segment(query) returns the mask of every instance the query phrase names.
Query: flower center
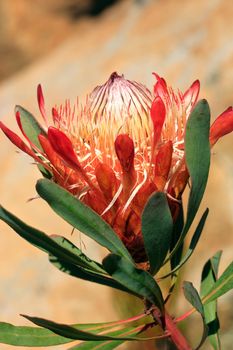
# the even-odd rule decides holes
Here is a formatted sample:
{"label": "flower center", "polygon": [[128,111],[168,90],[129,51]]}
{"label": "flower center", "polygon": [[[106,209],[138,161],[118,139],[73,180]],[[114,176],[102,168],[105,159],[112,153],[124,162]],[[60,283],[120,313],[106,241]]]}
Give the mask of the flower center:
{"label": "flower center", "polygon": [[111,167],[115,172],[117,177],[120,178],[121,168],[114,147],[114,142],[119,134],[127,134],[133,139],[135,150],[135,169],[138,173],[141,179],[145,168],[149,173],[151,148],[152,124],[150,116],[150,109],[152,101],[152,96],[149,90],[141,84],[127,80],[123,77],[114,72],[109,79],[104,85],[96,87],[90,95],[89,94],[84,108],[77,103],[76,107],[72,110],[68,101],[65,107],[60,107],[57,111],[58,116],[55,120],[55,125],[65,132],[71,140],[78,157],[84,168],[91,178],[95,179],[95,169],[99,161]]}

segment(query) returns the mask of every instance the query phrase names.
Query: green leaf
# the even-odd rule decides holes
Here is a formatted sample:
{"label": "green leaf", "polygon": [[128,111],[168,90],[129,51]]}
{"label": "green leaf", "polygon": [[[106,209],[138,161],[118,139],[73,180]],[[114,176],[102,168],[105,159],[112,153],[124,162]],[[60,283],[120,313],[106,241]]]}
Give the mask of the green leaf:
{"label": "green leaf", "polygon": [[[15,112],[19,112],[20,114],[20,119],[23,131],[30,141],[39,149],[43,152],[43,149],[39,141],[38,136],[40,134],[46,135],[46,133],[44,130],[32,114],[21,106],[17,105],[15,108]],[[43,176],[44,177],[49,179],[53,176],[52,175],[49,171],[40,164],[37,164],[38,168]]]}
{"label": "green leaf", "polygon": [[[146,338],[131,336],[119,337],[102,334],[100,335],[92,332],[88,332],[84,330],[78,329],[75,327],[63,324],[58,323],[48,320],[42,318],[27,316],[29,315],[21,315],[24,317],[35,324],[42,327],[49,329],[55,333],[73,340],[96,341],[120,340],[127,340],[131,341],[138,340],[149,340],[154,339],[154,337]],[[141,326],[142,329],[145,326]]]}
{"label": "green leaf", "polygon": [[[72,347],[67,350],[93,350],[97,349],[106,350],[112,350],[114,349],[124,342],[124,340],[116,341],[117,340],[113,341],[86,341]],[[131,335],[135,335],[138,333],[138,329],[136,332],[134,331],[135,327],[127,327],[127,328],[119,330],[112,332],[108,332],[107,335],[112,336],[121,336],[126,334],[124,333],[131,333]]]}
{"label": "green leaf", "polygon": [[208,178],[210,162],[210,145],[209,140],[210,118],[210,112],[207,100],[202,100],[197,103],[187,122],[185,137],[185,154],[187,167],[191,178],[191,189],[188,202],[188,206],[186,222],[180,237],[169,258],[171,258],[183,242],[190,227],[195,217],[204,194]]}
{"label": "green leaf", "polygon": [[209,211],[208,207],[203,214],[199,223],[194,233],[192,238],[188,249],[184,256],[181,260],[179,264],[172,270],[167,274],[160,277],[161,278],[165,278],[173,274],[183,266],[188,260],[191,256],[194,251],[198,242],[202,232],[209,212]]}
{"label": "green leaf", "polygon": [[45,252],[55,256],[65,261],[75,265],[83,265],[83,259],[81,259],[79,255],[76,254],[70,250],[59,244],[53,239],[44,233],[26,224],[15,216],[2,207],[0,205],[0,218],[5,222],[18,233],[21,237],[25,239],[30,243]]}
{"label": "green leaf", "polygon": [[15,108],[15,112],[19,112],[20,114],[20,119],[22,126],[24,132],[30,141],[42,151],[44,151],[43,150],[40,143],[38,139],[38,135],[41,134],[46,135],[46,134],[44,130],[40,125],[33,115],[28,111],[22,107],[18,105]]}
{"label": "green leaf", "polygon": [[45,168],[40,164],[37,164],[37,166],[39,170],[43,176],[44,178],[51,179],[52,177],[53,176],[51,172]]}
{"label": "green leaf", "polygon": [[[180,237],[181,233],[183,229],[184,223],[184,214],[182,201],[181,203],[178,216],[175,222],[174,221],[172,236],[172,242],[170,248],[170,253],[173,250]],[[171,258],[170,262],[171,266],[171,270],[173,270],[180,262],[182,257],[183,249],[183,242]]]}
{"label": "green leaf", "polygon": [[183,284],[183,289],[185,297],[196,310],[204,317],[204,308],[201,300],[197,291],[194,287],[192,283],[187,281],[184,281]]}
{"label": "green leaf", "polygon": [[163,310],[164,312],[163,297],[161,291],[158,285],[153,278],[149,273],[141,269],[136,268],[132,263],[122,257],[118,255],[113,254],[109,254],[103,261],[103,265],[107,272],[117,281],[126,287],[133,292],[138,294],[160,309],[163,314]]}
{"label": "green leaf", "polygon": [[80,259],[79,262],[79,266],[90,270],[96,272],[104,274],[107,272],[103,269],[102,265],[97,262],[92,260],[88,257],[76,246],[70,241],[66,238],[58,235],[51,235],[50,238],[55,241],[58,245],[64,248],[68,251],[75,255]]}
{"label": "green leaf", "polygon": [[49,258],[50,262],[58,269],[63,272],[72,276],[78,278],[95,283],[96,283],[117,289],[139,297],[139,295],[131,291],[126,287],[122,285],[113,279],[108,277],[101,274],[95,273],[89,270],[87,270],[79,266],[74,265],[58,259],[58,258],[50,255]]}
{"label": "green leaf", "polygon": [[192,223],[200,204],[205,190],[208,178],[210,163],[210,145],[209,140],[210,118],[210,112],[207,100],[200,100],[189,117],[186,128],[185,141],[185,151],[186,161],[191,179],[191,190],[188,203],[188,207],[187,218],[185,226],[185,231],[187,232]]}
{"label": "green leaf", "polygon": [[[179,247],[174,253],[171,257],[170,262],[171,271],[172,272],[167,275],[162,276],[162,278],[164,278],[170,275],[171,275],[171,279],[169,289],[166,297],[164,302],[166,304],[172,295],[174,289],[177,283],[178,279],[178,274],[175,270],[176,266],[178,266],[181,261],[183,252],[183,249],[184,243],[181,243]],[[170,254],[173,250],[180,237],[184,224],[184,218],[183,205],[181,200],[181,203],[178,216],[173,225],[172,240],[170,248]]]}
{"label": "green leaf", "polygon": [[157,192],[151,196],[146,205],[143,211],[142,216],[142,230],[145,247],[146,251],[150,264],[150,270],[151,274],[155,274],[159,270],[162,265],[171,244],[173,224],[173,222],[167,200],[166,195],[162,192]]}
{"label": "green leaf", "polygon": [[210,260],[211,262],[211,266],[213,273],[215,277],[215,279],[217,279],[219,266],[220,260],[222,255],[222,251],[218,251]]}
{"label": "green leaf", "polygon": [[67,349],[70,350],[93,350],[97,349],[106,350],[110,350],[114,349],[123,343],[124,343],[124,340],[116,341],[86,341],[82,342],[79,344],[70,348]]}
{"label": "green leaf", "polygon": [[[220,328],[219,321],[217,314],[217,305],[216,301],[213,301],[204,306],[204,311],[206,322],[209,328],[208,333],[208,338],[214,350],[220,350],[221,348],[220,340],[218,332],[219,328]],[[218,268],[222,252],[218,251],[212,258],[208,260],[204,266],[202,273],[201,284],[201,296],[208,294],[208,293],[216,282],[218,272]]]}
{"label": "green leaf", "polygon": [[[77,250],[72,250],[63,244],[57,243],[55,239],[50,238],[49,236],[42,232],[26,224],[2,207],[0,205],[0,218],[16,231],[19,235],[33,245],[45,252],[49,254],[53,264],[58,268],[76,277],[93,282],[109,286],[113,288],[119,289],[123,291],[129,292],[129,290],[112,279],[102,275],[98,273],[90,272],[90,264],[77,254]],[[81,267],[88,267],[87,271]],[[94,266],[92,265],[92,271]]]}
{"label": "green leaf", "polygon": [[114,349],[123,343],[125,342],[122,340],[120,341],[102,341],[104,342],[96,341],[86,341],[79,344],[68,349],[69,350],[95,350],[99,349],[104,350],[112,350]]}
{"label": "green leaf", "polygon": [[233,262],[230,263],[230,264],[223,273],[220,277],[214,284],[208,293],[208,294],[204,296],[203,300],[203,304],[207,304],[215,300],[229,291],[233,289]]}
{"label": "green leaf", "polygon": [[207,208],[206,210],[202,216],[200,221],[195,231],[190,243],[189,247],[187,251],[183,257],[179,256],[179,251],[181,247],[179,248],[173,258],[175,257],[175,260],[171,259],[171,266],[175,267],[168,273],[160,277],[162,279],[166,278],[170,275],[172,277],[171,282],[171,284],[169,288],[168,294],[166,297],[165,302],[166,304],[170,297],[171,296],[177,281],[177,276],[176,272],[186,263],[191,256],[194,251],[197,244],[201,235],[206,219],[208,215],[209,211]]}
{"label": "green leaf", "polygon": [[[73,342],[73,339],[69,339],[65,337],[60,336],[49,330],[44,328],[33,327],[23,326],[16,326],[8,323],[0,322],[0,343],[8,344],[9,345],[30,347],[49,346],[63,344]],[[134,330],[133,322],[134,323],[146,317],[145,313],[125,320],[116,321],[104,323],[86,324],[82,324],[72,325],[73,327],[84,330],[90,331],[94,333],[97,333],[108,330],[109,331],[113,328],[129,324],[133,326],[126,326]],[[123,334],[126,330],[119,330]]]}
{"label": "green leaf", "polygon": [[108,224],[97,214],[91,209],[76,198],[67,191],[54,183],[46,179],[42,179],[37,182],[36,188],[38,193],[51,207],[55,212],[74,227],[87,235],[112,252],[123,256],[132,262],[132,258],[120,239]]}
{"label": "green leaf", "polygon": [[20,326],[15,326],[8,323],[0,322],[0,343],[16,346],[35,347],[44,346],[48,346],[64,344],[68,343],[73,341],[73,339],[69,339],[55,334],[51,331],[43,328],[34,327]]}
{"label": "green leaf", "polygon": [[183,284],[183,289],[185,297],[190,303],[200,314],[202,318],[203,322],[203,332],[201,340],[199,344],[196,349],[196,350],[201,348],[202,345],[206,339],[208,335],[208,327],[206,324],[204,311],[204,307],[202,303],[201,299],[197,291],[194,287],[192,283],[187,281],[184,281]]}

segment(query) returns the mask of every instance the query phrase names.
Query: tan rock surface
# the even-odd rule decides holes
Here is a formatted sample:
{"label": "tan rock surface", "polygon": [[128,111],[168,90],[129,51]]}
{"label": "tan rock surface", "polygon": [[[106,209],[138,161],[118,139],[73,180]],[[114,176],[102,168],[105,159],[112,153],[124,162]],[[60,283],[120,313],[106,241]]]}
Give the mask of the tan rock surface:
{"label": "tan rock surface", "polygon": [[[153,83],[151,72],[155,71],[166,78],[171,85],[185,90],[197,77],[202,82],[201,97],[206,97],[211,105],[213,118],[219,113],[233,103],[233,21],[233,3],[224,0],[188,1],[175,0],[155,1],[123,1],[107,11],[99,18],[79,20],[72,33],[61,45],[29,67],[2,83],[0,87],[0,113],[2,120],[11,126],[15,125],[13,110],[16,103],[24,106],[35,114],[39,115],[36,103],[36,87],[39,82],[43,84],[48,110],[55,104],[61,103],[67,98],[75,99],[77,95],[82,96],[96,85],[104,82],[112,71],[123,72],[128,78],[141,81],[151,87]],[[81,322],[109,320],[116,317],[110,302],[111,294],[108,289],[73,279],[61,274],[48,264],[46,256],[15,235],[6,225],[0,222],[0,253],[1,261],[0,274],[2,282],[0,297],[1,319],[5,321],[20,324],[27,324],[17,314],[22,313],[40,316],[64,322]],[[211,175],[203,206],[209,206],[211,211],[203,238],[190,264],[191,272],[186,269],[186,279],[193,280],[198,287],[198,278],[204,261],[219,249],[224,249],[221,271],[232,258],[233,228],[233,172],[232,147],[233,141],[232,135],[225,138],[214,150]],[[3,205],[30,224],[49,233],[70,234],[70,228],[59,220],[40,199],[27,203],[27,199],[35,195],[34,184],[39,175],[29,158],[15,152],[15,148],[0,134],[1,146],[0,150],[1,166],[0,200]],[[224,334],[231,328],[232,314],[227,308],[232,297],[228,294],[220,304]],[[96,257],[101,256],[98,248],[89,241],[86,245],[89,253]],[[229,336],[224,336],[224,350],[231,350]],[[72,237],[77,244],[80,237],[76,234]],[[5,350],[12,347],[2,345],[1,349]]]}

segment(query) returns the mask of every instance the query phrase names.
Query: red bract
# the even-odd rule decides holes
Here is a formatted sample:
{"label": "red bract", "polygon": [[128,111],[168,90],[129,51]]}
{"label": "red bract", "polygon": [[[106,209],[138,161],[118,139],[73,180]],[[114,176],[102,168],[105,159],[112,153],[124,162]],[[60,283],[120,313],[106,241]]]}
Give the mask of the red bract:
{"label": "red bract", "polygon": [[218,140],[218,139],[232,131],[233,119],[233,111],[232,107],[230,107],[222,113],[214,122],[211,127],[210,132],[210,141],[211,145],[214,145]]}
{"label": "red bract", "polygon": [[[18,109],[16,116],[18,124],[25,139],[25,142],[1,122],[0,126],[8,138],[19,148],[31,156],[38,163],[42,164],[51,175],[52,179],[88,205],[106,220],[120,237],[136,261],[140,263],[146,261],[141,231],[141,213],[150,195],[156,191],[163,191],[167,194],[174,221],[179,210],[179,200],[188,180],[188,172],[185,164],[184,141],[186,122],[197,101],[200,87],[199,81],[195,81],[185,93],[175,92],[167,85],[164,79],[155,74],[156,82],[152,92],[139,83],[128,80],[114,72],[105,84],[97,87],[88,95],[84,107],[77,103],[73,108],[68,101],[64,106],[52,108],[52,123],[49,127],[49,119],[46,112],[42,90],[39,84],[37,92],[39,108],[48,131],[38,134],[40,148],[33,143],[25,127],[25,117],[23,123]],[[229,108],[218,117],[213,124],[210,131],[210,142],[213,146],[219,138],[233,130],[233,108]]]}

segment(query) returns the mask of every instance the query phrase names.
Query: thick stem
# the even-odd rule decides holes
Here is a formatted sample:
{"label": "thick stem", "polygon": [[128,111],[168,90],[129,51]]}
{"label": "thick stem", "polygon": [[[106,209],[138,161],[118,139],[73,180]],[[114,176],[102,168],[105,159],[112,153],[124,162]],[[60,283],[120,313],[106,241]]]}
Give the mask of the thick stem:
{"label": "thick stem", "polygon": [[166,312],[165,315],[165,324],[166,330],[170,333],[170,337],[173,342],[176,346],[178,350],[192,350],[191,346],[188,343],[186,339],[183,335],[178,328],[176,324],[170,315]]}

